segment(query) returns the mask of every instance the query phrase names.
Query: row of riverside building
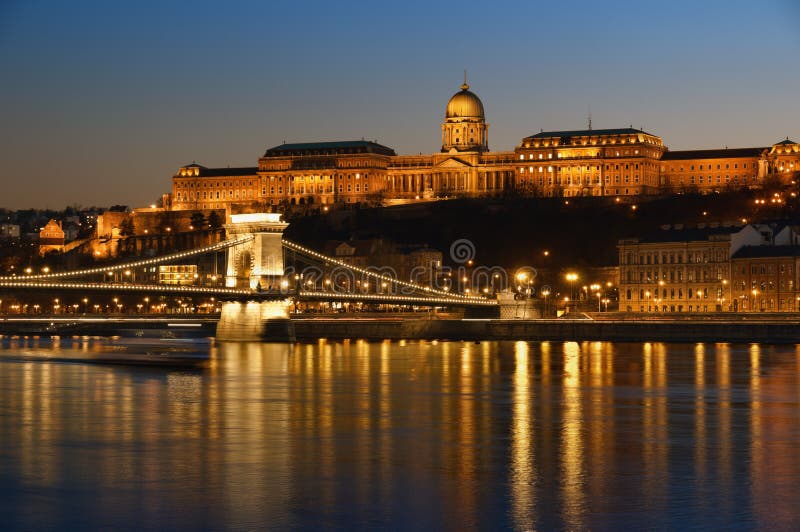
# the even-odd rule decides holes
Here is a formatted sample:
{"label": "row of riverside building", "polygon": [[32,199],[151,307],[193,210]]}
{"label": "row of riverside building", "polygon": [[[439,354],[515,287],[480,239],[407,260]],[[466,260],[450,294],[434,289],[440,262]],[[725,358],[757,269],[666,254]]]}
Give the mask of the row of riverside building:
{"label": "row of riverside building", "polygon": [[800,312],[800,234],[797,226],[783,223],[729,225],[711,224],[688,228],[680,225],[666,226],[659,231],[638,239],[627,239],[619,241],[619,311],[648,313],[653,312],[703,313],[711,312]]}
{"label": "row of riverside building", "polygon": [[591,196],[627,196],[688,192],[709,192],[758,187],[771,176],[788,184],[800,169],[800,145],[788,138],[770,146],[728,149],[669,151],[660,137],[632,127],[567,131],[543,131],[524,137],[513,151],[490,152],[484,105],[466,82],[447,104],[439,153],[398,156],[393,149],[369,140],[322,142],[285,143],[266,150],[253,167],[211,168],[195,163],[182,166],[172,178],[172,190],[165,198],[165,207],[175,210],[227,209],[234,206],[268,206],[362,204],[378,205],[450,197],[491,197],[509,194],[558,197]]}

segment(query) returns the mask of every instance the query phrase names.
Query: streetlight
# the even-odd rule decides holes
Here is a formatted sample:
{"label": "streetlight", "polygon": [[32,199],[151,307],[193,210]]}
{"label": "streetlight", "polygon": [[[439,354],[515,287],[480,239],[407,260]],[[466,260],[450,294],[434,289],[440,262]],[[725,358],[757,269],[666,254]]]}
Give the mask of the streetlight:
{"label": "streetlight", "polygon": [[550,292],[550,291],[546,289],[541,292],[544,298],[544,311],[546,315],[547,307],[547,297],[549,296]]}
{"label": "streetlight", "polygon": [[[565,275],[566,280],[570,283],[570,298],[574,298],[574,294],[573,287],[574,289],[574,284],[579,278],[578,274],[573,272],[570,272]],[[566,298],[565,299],[568,303],[569,299]]]}
{"label": "streetlight", "polygon": [[600,290],[601,286],[600,284],[595,283],[591,285],[590,284],[590,289],[594,292],[595,292],[598,299],[598,312],[601,312],[601,294]]}
{"label": "streetlight", "polygon": [[523,286],[526,286],[524,293],[529,296],[531,292],[531,283],[533,282],[533,278],[529,276],[528,272],[524,271],[518,271],[515,276],[517,280],[518,284],[517,288],[518,292],[523,292]]}

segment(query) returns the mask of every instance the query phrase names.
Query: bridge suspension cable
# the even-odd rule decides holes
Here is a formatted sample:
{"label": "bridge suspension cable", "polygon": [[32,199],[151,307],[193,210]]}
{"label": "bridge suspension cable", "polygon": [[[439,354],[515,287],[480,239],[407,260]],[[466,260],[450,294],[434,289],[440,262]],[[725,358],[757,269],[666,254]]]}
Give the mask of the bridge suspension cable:
{"label": "bridge suspension cable", "polygon": [[[95,290],[126,292],[171,293],[194,295],[217,295],[240,296],[250,296],[258,294],[252,290],[218,287],[206,287],[171,285],[156,285],[121,283],[103,283],[99,282],[91,283],[71,282],[0,280],[0,287],[15,288],[60,289]],[[264,293],[265,296],[282,294]]]}
{"label": "bridge suspension cable", "polygon": [[433,296],[445,297],[451,302],[457,301],[478,304],[484,304],[487,300],[484,298],[456,294],[445,291],[433,289],[429,287],[409,282],[402,281],[393,277],[374,272],[367,269],[361,268],[337,259],[312,250],[294,242],[284,239],[282,242],[284,247],[314,259],[330,263],[362,274],[368,277],[412,289]]}
{"label": "bridge suspension cable", "polygon": [[212,245],[201,248],[174,253],[157,257],[118,264],[79,270],[20,276],[0,276],[0,281],[19,281],[67,278],[109,272],[154,265],[186,258],[197,255],[217,251],[245,243],[254,239],[253,235],[249,234],[235,239],[225,240]]}
{"label": "bridge suspension cable", "polygon": [[311,291],[300,291],[296,294],[302,299],[307,299],[351,301],[369,301],[392,304],[417,304],[424,305],[437,304],[444,305],[469,303],[469,305],[492,307],[497,306],[497,300],[477,298],[470,298],[467,302],[463,297],[450,294],[449,296],[423,295],[399,295],[373,294],[359,294]]}

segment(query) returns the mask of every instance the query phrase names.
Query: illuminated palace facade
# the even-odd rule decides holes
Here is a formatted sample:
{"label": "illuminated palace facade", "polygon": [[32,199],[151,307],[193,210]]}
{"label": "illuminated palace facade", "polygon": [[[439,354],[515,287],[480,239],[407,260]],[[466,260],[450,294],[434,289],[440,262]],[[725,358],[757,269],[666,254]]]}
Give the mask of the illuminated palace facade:
{"label": "illuminated palace facade", "polygon": [[525,137],[513,151],[489,152],[488,131],[483,104],[466,82],[448,102],[442,127],[442,145],[439,153],[420,155],[398,155],[390,148],[368,140],[284,144],[268,149],[254,167],[208,168],[195,163],[181,167],[172,179],[172,191],[167,200],[173,210],[225,209],[233,205],[284,206],[292,205],[377,204],[451,197],[489,197],[505,195],[570,197],[579,196],[630,196],[665,193],[696,192],[706,193],[761,185],[769,175],[790,182],[800,170],[800,144],[787,139],[768,147],[679,151],[669,151],[660,137],[634,128],[541,132]]}

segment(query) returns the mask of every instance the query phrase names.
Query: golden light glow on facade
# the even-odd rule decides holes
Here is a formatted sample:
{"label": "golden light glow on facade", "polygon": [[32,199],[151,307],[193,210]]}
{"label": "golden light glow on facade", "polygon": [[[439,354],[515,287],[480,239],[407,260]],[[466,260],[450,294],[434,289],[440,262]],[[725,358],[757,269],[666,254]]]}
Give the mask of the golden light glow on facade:
{"label": "golden light glow on facade", "polygon": [[268,149],[256,167],[210,168],[194,163],[180,168],[172,178],[171,208],[176,210],[223,209],[233,205],[323,205],[362,203],[372,205],[455,197],[490,197],[510,193],[526,196],[630,196],[671,192],[710,192],[760,186],[768,175],[775,175],[787,182],[800,168],[800,145],[787,138],[769,148],[669,151],[660,137],[635,128],[543,131],[523,138],[513,151],[489,152],[488,131],[483,103],[466,82],[448,101],[442,126],[442,143],[440,153],[397,156],[392,149],[368,140],[285,144]]}

